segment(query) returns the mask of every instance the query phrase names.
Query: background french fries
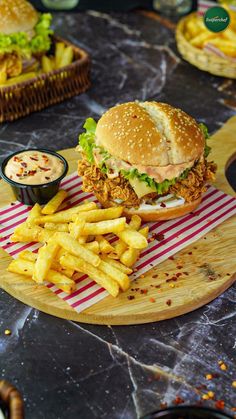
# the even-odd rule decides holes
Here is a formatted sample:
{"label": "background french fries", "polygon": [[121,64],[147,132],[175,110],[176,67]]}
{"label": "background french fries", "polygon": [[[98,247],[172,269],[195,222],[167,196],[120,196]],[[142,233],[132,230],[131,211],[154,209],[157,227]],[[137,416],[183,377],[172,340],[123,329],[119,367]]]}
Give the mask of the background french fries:
{"label": "background french fries", "polygon": [[[54,198],[45,205],[43,209],[37,204],[29,212],[27,220],[17,227],[11,237],[11,241],[34,242],[45,243],[36,254],[27,250],[20,252],[17,259],[11,262],[8,269],[12,272],[19,273],[32,278],[37,284],[44,284],[45,281],[49,281],[65,292],[70,293],[75,289],[76,285],[73,279],[74,272],[84,273],[108,291],[112,296],[116,297],[120,291],[126,291],[130,285],[130,278],[127,276],[133,272],[131,268],[138,258],[141,250],[147,246],[148,227],[140,229],[141,219],[137,215],[133,216],[127,225],[125,217],[122,217],[123,207],[101,209],[93,202],[86,202],[79,206],[59,211],[60,205],[67,196],[66,192],[61,190]],[[119,240],[113,246],[103,234],[115,234]]]}
{"label": "background french fries", "polygon": [[230,23],[229,27],[225,30],[219,33],[214,33],[207,29],[205,25],[201,16],[196,15],[190,15],[186,21],[184,31],[184,35],[189,42],[195,47],[202,49],[209,43],[213,45],[226,55],[230,57],[236,57],[236,13],[225,4],[221,5],[226,9],[230,15]]}
{"label": "background french fries", "polygon": [[57,42],[55,45],[55,56],[51,56],[43,55],[41,59],[41,69],[39,63],[36,63],[36,66],[31,66],[31,68],[28,68],[28,72],[21,73],[22,71],[22,64],[19,60],[20,68],[17,75],[17,72],[14,77],[8,78],[6,68],[4,65],[0,67],[0,87],[8,86],[26,81],[35,77],[40,73],[47,73],[59,69],[68,65],[72,63],[74,58],[74,54],[72,46],[67,46],[61,42]]}

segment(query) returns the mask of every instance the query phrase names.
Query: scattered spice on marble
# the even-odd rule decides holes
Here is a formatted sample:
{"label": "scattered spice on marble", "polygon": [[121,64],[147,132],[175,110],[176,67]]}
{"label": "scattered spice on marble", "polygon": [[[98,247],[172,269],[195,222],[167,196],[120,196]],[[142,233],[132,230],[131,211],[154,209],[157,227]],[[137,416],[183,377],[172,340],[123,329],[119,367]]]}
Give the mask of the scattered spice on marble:
{"label": "scattered spice on marble", "polygon": [[175,396],[177,397],[173,400],[173,404],[178,405],[183,404],[184,403],[184,399],[179,396]]}
{"label": "scattered spice on marble", "polygon": [[156,302],[155,298],[152,297],[148,300],[152,303]]}
{"label": "scattered spice on marble", "polygon": [[165,402],[161,402],[160,405],[161,410],[162,409],[166,409],[167,407],[167,403]]}
{"label": "scattered spice on marble", "polygon": [[136,296],[131,295],[127,296],[128,301],[129,300],[132,300],[136,298],[134,297]]}
{"label": "scattered spice on marble", "polygon": [[222,400],[217,400],[215,403],[215,407],[218,409],[224,409],[225,405],[225,402]]}
{"label": "scattered spice on marble", "polygon": [[224,371],[226,371],[228,368],[226,364],[222,361],[219,361],[218,364],[219,365],[221,370]]}
{"label": "scattered spice on marble", "polygon": [[170,300],[169,298],[166,302],[167,305],[170,306],[171,306],[172,302],[171,298]]}
{"label": "scattered spice on marble", "polygon": [[7,335],[11,335],[11,330],[9,329],[5,329],[4,334]]}
{"label": "scattered spice on marble", "polygon": [[235,388],[236,388],[236,381],[235,379],[232,383],[232,387]]}

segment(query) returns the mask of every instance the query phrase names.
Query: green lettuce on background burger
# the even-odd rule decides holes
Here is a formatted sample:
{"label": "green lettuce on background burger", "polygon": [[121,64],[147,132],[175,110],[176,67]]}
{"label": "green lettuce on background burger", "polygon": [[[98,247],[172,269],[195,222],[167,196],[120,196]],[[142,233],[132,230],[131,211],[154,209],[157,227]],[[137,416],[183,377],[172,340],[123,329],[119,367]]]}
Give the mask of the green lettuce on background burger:
{"label": "green lettuce on background burger", "polygon": [[38,67],[40,56],[50,49],[51,43],[50,35],[54,32],[50,28],[52,17],[49,13],[42,14],[38,14],[32,5],[25,0],[1,0],[0,5],[0,73],[6,73],[7,77],[19,76],[22,72],[29,71]]}
{"label": "green lettuce on background burger", "polygon": [[206,159],[210,151],[206,141],[209,136],[207,128],[204,124],[197,124],[195,120],[181,110],[174,108],[169,105],[155,102],[131,102],[109,109],[97,123],[89,117],[84,124],[85,132],[79,136],[79,150],[84,158],[79,161],[78,173],[83,177],[83,190],[94,193],[103,206],[107,207],[122,204],[125,208],[125,212],[131,215],[135,213],[141,216],[144,220],[169,219],[191,211],[200,203],[202,195],[206,188],[206,183],[214,178],[216,167],[213,163],[209,163]]}

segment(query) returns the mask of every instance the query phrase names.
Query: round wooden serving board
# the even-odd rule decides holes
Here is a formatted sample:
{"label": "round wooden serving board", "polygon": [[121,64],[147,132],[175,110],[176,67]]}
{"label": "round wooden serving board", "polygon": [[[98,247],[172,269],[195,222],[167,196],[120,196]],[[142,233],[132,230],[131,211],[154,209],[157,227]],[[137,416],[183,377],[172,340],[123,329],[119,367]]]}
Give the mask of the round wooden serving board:
{"label": "round wooden serving board", "polygon": [[[172,318],[194,310],[212,301],[230,286],[236,279],[235,258],[236,244],[235,240],[236,232],[235,217],[231,217],[204,237],[176,254],[173,261],[169,259],[150,270],[143,278],[139,278],[133,287],[147,289],[147,294],[135,293],[130,291],[120,294],[118,298],[108,297],[82,312],[78,313],[44,286],[39,286],[19,275],[13,274],[5,270],[12,258],[0,248],[0,269],[1,275],[0,286],[11,295],[23,302],[46,313],[63,318],[85,323],[119,325],[138,324]],[[236,157],[235,149],[236,141],[236,116],[230,119],[209,141],[212,148],[211,158],[217,163],[218,167],[216,186],[228,194],[235,194],[225,178],[225,169],[231,160]],[[1,207],[14,200],[11,190],[6,183],[0,180]],[[67,149],[60,153],[68,160],[71,172],[76,171],[77,157],[73,149]],[[188,272],[179,277],[173,289],[166,281],[167,277],[166,272],[171,277],[178,272]],[[136,296],[131,301],[127,297],[131,294]],[[160,289],[151,286],[162,284]],[[210,280],[208,275],[213,276],[216,280]],[[167,300],[171,300],[171,305],[167,304]],[[156,302],[151,302],[152,297]],[[153,279],[153,275],[159,276]],[[176,267],[182,265],[181,269]]]}

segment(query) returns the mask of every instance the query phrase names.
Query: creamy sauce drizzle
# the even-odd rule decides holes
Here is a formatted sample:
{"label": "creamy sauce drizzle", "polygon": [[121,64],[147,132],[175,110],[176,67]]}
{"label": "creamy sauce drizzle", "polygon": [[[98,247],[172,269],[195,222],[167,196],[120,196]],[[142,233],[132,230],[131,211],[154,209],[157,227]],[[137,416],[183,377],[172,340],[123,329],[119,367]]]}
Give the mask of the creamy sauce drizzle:
{"label": "creamy sauce drizzle", "polygon": [[139,208],[137,209],[142,210],[146,210],[150,211],[150,210],[170,208],[176,207],[184,204],[185,203],[185,199],[181,197],[177,198],[170,194],[169,194],[164,197],[160,197],[159,199],[155,200],[153,205],[144,203],[140,204]]}
{"label": "creamy sauce drizzle", "polygon": [[22,152],[12,157],[8,162],[5,168],[5,175],[10,179],[16,182],[23,184],[30,185],[43,184],[51,182],[59,178],[62,174],[64,170],[64,165],[62,160],[55,156],[50,154],[37,151],[33,150],[29,151]]}

